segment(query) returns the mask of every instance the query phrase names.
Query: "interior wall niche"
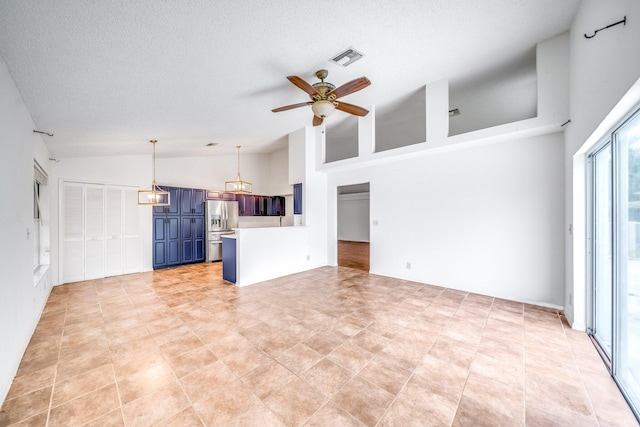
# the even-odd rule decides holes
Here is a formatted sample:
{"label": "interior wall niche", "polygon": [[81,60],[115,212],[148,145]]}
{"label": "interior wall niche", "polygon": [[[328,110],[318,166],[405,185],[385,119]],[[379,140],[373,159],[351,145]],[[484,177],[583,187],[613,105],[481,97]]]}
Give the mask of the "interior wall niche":
{"label": "interior wall niche", "polygon": [[396,102],[386,105],[376,106],[375,131],[375,152],[380,152],[411,145],[426,142],[426,103],[425,86]]}
{"label": "interior wall niche", "polygon": [[451,136],[523,120],[537,117],[537,92],[536,53],[535,48],[525,55],[499,68],[467,78],[456,80],[450,80],[449,93],[449,110],[459,110],[459,115],[449,117],[449,135]]}
{"label": "interior wall niche", "polygon": [[358,157],[358,118],[355,116],[349,116],[342,120],[337,122],[331,122],[329,119],[325,129],[325,163],[333,162],[350,158]]}

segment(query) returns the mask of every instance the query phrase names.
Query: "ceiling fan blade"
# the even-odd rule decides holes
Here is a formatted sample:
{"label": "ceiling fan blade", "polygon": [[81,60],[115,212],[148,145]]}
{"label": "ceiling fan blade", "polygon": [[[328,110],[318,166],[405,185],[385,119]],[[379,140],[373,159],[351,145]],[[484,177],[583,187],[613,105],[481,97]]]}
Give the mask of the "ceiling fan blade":
{"label": "ceiling fan blade", "polygon": [[358,116],[365,116],[367,115],[369,111],[368,110],[363,108],[356,105],[350,104],[344,102],[338,101],[336,101],[338,105],[336,107],[337,110],[340,110],[345,112],[351,114]]}
{"label": "ceiling fan blade", "polygon": [[279,112],[297,108],[310,105],[314,103],[310,101],[306,102],[295,104],[284,106],[278,108],[272,109],[272,112]]}
{"label": "ceiling fan blade", "polygon": [[363,89],[371,84],[371,83],[366,77],[362,77],[348,82],[333,90],[326,95],[328,97],[334,94],[336,99],[347,95]]}
{"label": "ceiling fan blade", "polygon": [[315,95],[319,95],[319,94],[315,88],[304,80],[297,76],[288,76],[287,79],[296,86],[304,91],[311,96]]}
{"label": "ceiling fan blade", "polygon": [[323,119],[315,115],[313,117],[313,126],[317,126],[322,124],[323,123]]}

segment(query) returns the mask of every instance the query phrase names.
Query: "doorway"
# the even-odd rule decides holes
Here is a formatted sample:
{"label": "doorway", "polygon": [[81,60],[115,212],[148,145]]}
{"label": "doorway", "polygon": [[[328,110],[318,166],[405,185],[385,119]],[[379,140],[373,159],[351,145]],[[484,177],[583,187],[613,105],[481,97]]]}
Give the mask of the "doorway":
{"label": "doorway", "polygon": [[353,184],[337,187],[337,243],[338,265],[361,270],[368,272],[370,267],[370,213],[370,188],[369,183]]}
{"label": "doorway", "polygon": [[614,379],[627,399],[638,418],[640,407],[640,110],[636,110],[629,118],[618,125],[608,136],[597,149],[589,154],[593,190],[591,198],[592,210],[591,232],[593,244],[592,258],[593,280],[591,289],[592,311],[589,333],[599,349]]}

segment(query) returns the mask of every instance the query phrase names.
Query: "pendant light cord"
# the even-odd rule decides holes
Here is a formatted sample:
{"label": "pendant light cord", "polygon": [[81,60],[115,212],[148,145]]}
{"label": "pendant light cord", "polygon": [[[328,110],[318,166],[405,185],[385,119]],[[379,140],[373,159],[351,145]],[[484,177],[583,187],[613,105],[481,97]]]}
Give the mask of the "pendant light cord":
{"label": "pendant light cord", "polygon": [[153,156],[152,154],[153,162],[153,169],[152,167],[153,175],[153,179],[152,183],[153,187],[152,190],[155,191],[156,183],[155,168],[156,156],[155,152],[156,153],[155,147],[157,140],[151,140],[150,142],[152,143],[153,147]]}
{"label": "pendant light cord", "polygon": [[238,181],[241,181],[240,176],[240,154],[239,154],[241,146],[236,146],[237,150],[237,159],[238,177]]}

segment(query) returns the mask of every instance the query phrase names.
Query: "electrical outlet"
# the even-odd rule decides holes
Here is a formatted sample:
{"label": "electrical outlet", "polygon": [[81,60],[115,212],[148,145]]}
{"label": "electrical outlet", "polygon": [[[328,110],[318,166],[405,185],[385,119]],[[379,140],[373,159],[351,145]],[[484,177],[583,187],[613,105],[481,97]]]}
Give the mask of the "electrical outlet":
{"label": "electrical outlet", "polygon": [[378,220],[373,220],[372,222],[372,226],[378,226]]}
{"label": "electrical outlet", "polygon": [[406,269],[411,269],[411,262],[406,262]]}

